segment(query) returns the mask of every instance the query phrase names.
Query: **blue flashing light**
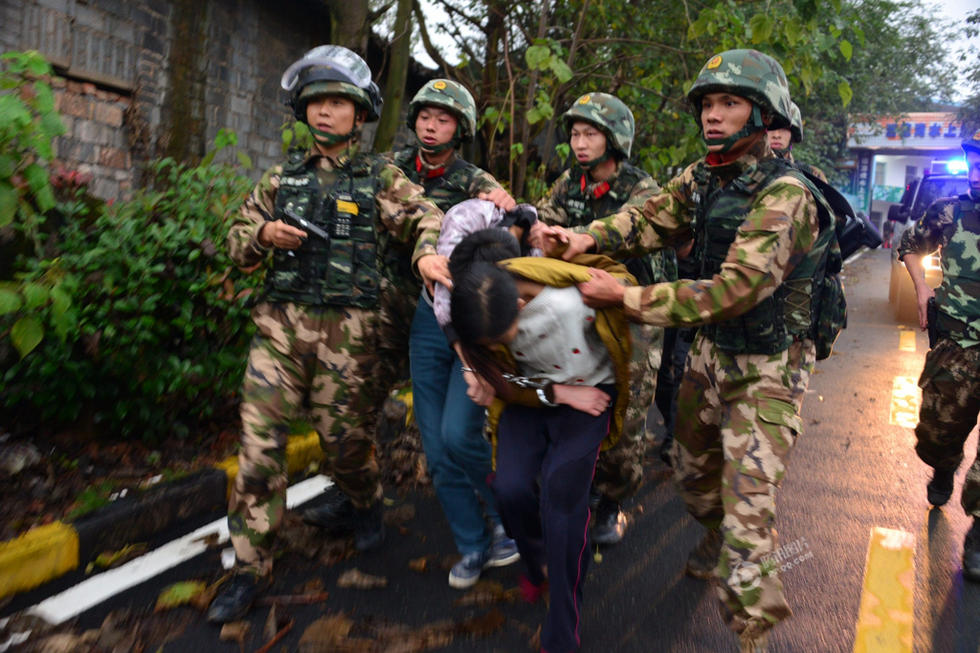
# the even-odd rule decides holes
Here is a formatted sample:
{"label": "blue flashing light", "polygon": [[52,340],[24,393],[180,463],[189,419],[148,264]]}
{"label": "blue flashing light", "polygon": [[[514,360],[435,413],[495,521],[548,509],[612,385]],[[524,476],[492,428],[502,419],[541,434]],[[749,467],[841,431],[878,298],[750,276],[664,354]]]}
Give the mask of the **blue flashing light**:
{"label": "blue flashing light", "polygon": [[962,158],[956,158],[958,159],[953,159],[946,162],[946,168],[950,174],[962,174],[966,172],[968,168],[966,161]]}

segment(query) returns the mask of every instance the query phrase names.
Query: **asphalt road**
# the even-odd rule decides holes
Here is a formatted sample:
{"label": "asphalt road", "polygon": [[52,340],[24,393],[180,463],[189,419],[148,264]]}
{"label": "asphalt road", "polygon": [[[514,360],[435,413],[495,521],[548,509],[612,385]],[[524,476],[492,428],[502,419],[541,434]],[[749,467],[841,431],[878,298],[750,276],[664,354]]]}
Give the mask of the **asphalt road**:
{"label": "asphalt road", "polygon": [[[772,651],[833,652],[853,649],[870,529],[879,526],[907,531],[915,536],[915,651],[980,652],[980,584],[963,583],[959,556],[968,522],[957,502],[966,464],[957,475],[955,498],[942,510],[930,510],[924,494],[929,470],[915,458],[911,427],[891,422],[901,404],[892,402],[896,377],[917,378],[927,346],[925,335],[895,321],[888,305],[888,250],[866,253],[845,267],[849,322],[829,360],[819,363],[803,408],[805,431],[795,447],[778,500],[779,541],[799,550],[798,562],[782,574],[794,617],[774,630]],[[309,650],[300,642],[310,625],[328,614],[342,613],[353,621],[347,651],[406,650],[438,629],[447,645],[428,649],[462,653],[527,651],[546,608],[507,600],[486,605],[457,605],[464,593],[449,588],[445,578],[454,553],[450,534],[433,496],[422,492],[401,496],[389,492],[391,518],[411,506],[415,516],[393,518],[384,550],[328,565],[290,550],[278,560],[272,594],[293,594],[317,585],[330,594],[324,603],[284,608],[295,626],[272,650]],[[686,514],[670,484],[669,470],[651,455],[645,486],[628,508],[631,524],[624,542],[597,551],[586,585],[582,619],[582,652],[735,651],[735,641],[722,622],[713,592],[706,583],[683,576],[683,564],[702,531]],[[98,628],[110,611],[126,608],[143,621],[145,650],[178,651],[236,651],[239,644],[218,642],[218,629],[205,623],[200,613],[188,607],[154,615],[151,610],[161,589],[173,581],[199,578],[210,581],[219,575],[218,551],[210,551],[79,616],[74,629]],[[337,588],[337,577],[353,568],[388,579],[386,588],[369,590]],[[254,650],[265,642],[262,632],[269,608],[254,609],[244,650]],[[519,564],[486,572],[484,578],[512,589],[521,570]],[[365,642],[398,626],[398,645],[372,648]],[[967,446],[967,464],[977,449],[975,429]],[[427,570],[413,571],[408,562],[425,557]],[[462,624],[448,636],[447,620]]]}

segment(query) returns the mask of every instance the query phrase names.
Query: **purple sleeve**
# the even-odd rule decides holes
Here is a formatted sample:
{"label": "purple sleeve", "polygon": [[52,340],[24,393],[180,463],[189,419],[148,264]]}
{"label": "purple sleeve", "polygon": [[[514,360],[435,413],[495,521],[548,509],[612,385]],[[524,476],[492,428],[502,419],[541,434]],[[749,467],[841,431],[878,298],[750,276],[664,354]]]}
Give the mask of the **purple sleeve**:
{"label": "purple sleeve", "polygon": [[[456,245],[466,236],[479,230],[495,226],[503,220],[503,213],[490,202],[485,200],[471,199],[460,203],[449,209],[444,216],[437,245],[437,254],[450,257]],[[434,313],[441,328],[447,332],[447,337],[451,334],[450,303],[450,291],[437,283],[433,300]]]}

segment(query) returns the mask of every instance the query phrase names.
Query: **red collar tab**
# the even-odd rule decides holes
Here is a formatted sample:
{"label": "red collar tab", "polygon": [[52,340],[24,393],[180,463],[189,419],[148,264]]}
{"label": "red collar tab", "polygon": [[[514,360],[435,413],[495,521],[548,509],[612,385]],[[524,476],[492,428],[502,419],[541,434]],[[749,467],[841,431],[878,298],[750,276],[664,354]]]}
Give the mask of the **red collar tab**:
{"label": "red collar tab", "polygon": [[[425,172],[426,179],[430,179],[441,176],[445,173],[446,169],[445,166],[440,166],[436,168],[427,169]],[[421,174],[425,166],[420,155],[416,155],[416,171]]]}
{"label": "red collar tab", "polygon": [[580,187],[582,192],[584,193],[586,189],[587,185],[587,181],[586,176],[584,173],[581,177],[580,182]]}
{"label": "red collar tab", "polygon": [[599,199],[604,195],[610,190],[610,186],[608,182],[604,181],[595,186],[592,192],[595,199]]}

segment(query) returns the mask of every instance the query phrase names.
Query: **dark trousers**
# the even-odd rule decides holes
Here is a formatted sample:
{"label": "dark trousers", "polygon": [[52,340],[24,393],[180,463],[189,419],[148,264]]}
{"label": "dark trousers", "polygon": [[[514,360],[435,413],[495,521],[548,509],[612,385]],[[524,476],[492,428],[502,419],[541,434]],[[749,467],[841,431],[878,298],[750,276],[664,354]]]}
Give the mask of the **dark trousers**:
{"label": "dark trousers", "polygon": [[[498,428],[497,469],[492,486],[498,501],[498,509],[508,534],[515,539],[528,571],[528,579],[537,585],[544,581],[544,566],[548,574],[550,607],[541,635],[542,649],[550,653],[565,653],[578,649],[582,586],[589,561],[587,534],[589,519],[589,491],[600,444],[608,433],[611,408],[596,418],[564,405],[556,408],[509,405],[502,414]],[[616,399],[612,386],[602,386],[606,392]]]}

